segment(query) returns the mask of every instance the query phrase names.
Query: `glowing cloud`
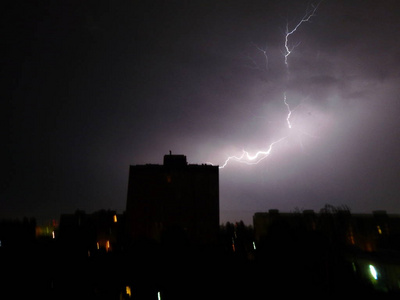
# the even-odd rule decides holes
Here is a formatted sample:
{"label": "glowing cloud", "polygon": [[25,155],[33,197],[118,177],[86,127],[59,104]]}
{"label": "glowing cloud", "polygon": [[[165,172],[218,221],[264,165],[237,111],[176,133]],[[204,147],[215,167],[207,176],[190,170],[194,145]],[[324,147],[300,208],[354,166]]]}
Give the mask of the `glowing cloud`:
{"label": "glowing cloud", "polygon": [[[237,156],[229,156],[219,168],[224,168],[232,161],[233,161],[249,165],[257,164],[266,158],[270,155],[275,145],[276,145],[288,138],[288,136],[284,136],[271,143],[267,149],[259,151],[252,155],[248,151],[244,150],[241,155]],[[311,18],[315,16],[316,11],[319,5],[319,3],[316,5],[311,5],[311,7],[307,9],[305,14],[302,18],[293,28],[294,29],[289,30],[289,25],[287,22],[286,26],[284,46],[284,61],[286,68],[287,72],[287,76],[289,76],[289,68],[288,59],[290,55],[293,51],[300,43],[293,46],[289,46],[289,39],[297,30],[303,23],[309,22]],[[293,111],[287,101],[287,95],[285,90],[283,96],[283,102],[286,107],[288,112],[286,118],[286,122],[289,129],[293,129],[293,125],[290,120],[292,115]],[[269,67],[268,64],[268,57],[266,49],[261,48],[256,46],[259,51],[261,51],[265,59],[265,68],[268,72]],[[300,130],[296,130],[297,133],[310,135]]]}

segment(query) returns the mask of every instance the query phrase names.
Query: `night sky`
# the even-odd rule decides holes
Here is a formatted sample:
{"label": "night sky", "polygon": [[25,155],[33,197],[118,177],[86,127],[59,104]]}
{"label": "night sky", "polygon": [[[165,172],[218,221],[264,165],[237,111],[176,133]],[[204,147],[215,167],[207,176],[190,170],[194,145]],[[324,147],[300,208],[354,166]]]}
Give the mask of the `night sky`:
{"label": "night sky", "polygon": [[[129,165],[152,163],[161,164],[164,155],[170,152],[186,155],[189,163],[222,165],[229,156],[266,151],[271,143],[283,137],[284,141],[276,144],[268,157],[256,165],[247,165],[232,161],[220,171],[220,222],[243,220],[250,224],[253,212],[276,208],[282,211],[313,209],[317,211],[326,204],[346,205],[354,212],[370,212],[378,209],[400,214],[400,38],[400,1],[322,0],[314,16],[290,36],[289,45],[294,48],[288,59],[288,69],[283,61],[286,24],[291,30],[313,5],[308,1],[257,0],[119,1],[44,0],[40,1],[9,1],[2,9],[1,23],[2,121],[3,134],[2,181],[0,199],[0,218],[35,217],[42,222],[79,209],[89,213],[101,209],[125,211]],[[285,91],[292,112],[291,120],[293,127],[289,130],[286,119],[288,112],[283,99]]]}

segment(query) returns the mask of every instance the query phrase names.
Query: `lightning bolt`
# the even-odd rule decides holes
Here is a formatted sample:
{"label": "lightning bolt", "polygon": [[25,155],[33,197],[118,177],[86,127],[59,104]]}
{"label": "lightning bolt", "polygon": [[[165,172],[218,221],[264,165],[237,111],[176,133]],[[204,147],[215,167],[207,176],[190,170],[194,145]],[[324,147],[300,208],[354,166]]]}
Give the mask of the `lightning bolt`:
{"label": "lightning bolt", "polygon": [[312,5],[310,6],[312,7],[307,9],[305,14],[303,17],[292,30],[289,30],[289,26],[288,21],[286,24],[285,41],[284,45],[285,49],[284,58],[285,64],[288,70],[288,58],[289,56],[296,47],[300,45],[300,41],[298,44],[294,45],[291,47],[289,47],[289,37],[296,32],[299,27],[305,22],[309,22],[311,18],[315,16],[316,11],[321,2],[319,2],[316,6]]}
{"label": "lightning bolt", "polygon": [[[256,152],[253,156],[248,151],[244,150],[240,156],[229,156],[222,165],[218,166],[221,169],[225,168],[231,161],[235,161],[241,163],[249,165],[257,164],[269,156],[273,150],[274,146],[282,142],[288,138],[288,136],[285,136],[273,142],[272,142],[266,150]],[[313,5],[307,9],[304,15],[300,21],[292,28],[294,29],[289,30],[289,24],[287,21],[286,25],[284,47],[284,62],[286,67],[287,73],[288,78],[289,76],[289,68],[288,59],[293,50],[300,45],[300,42],[294,45],[290,46],[289,41],[290,37],[294,34],[301,25],[310,21],[311,18],[315,16],[317,9],[321,2],[317,3],[319,4]],[[293,127],[290,119],[292,115],[293,111],[287,101],[287,96],[286,91],[283,94],[283,102],[287,109],[288,113],[286,117],[286,122],[289,129]],[[265,68],[268,72],[268,59],[267,50],[256,46],[259,51],[263,53],[265,60]],[[256,65],[254,60],[251,59],[254,65]],[[299,130],[300,133],[304,134],[303,132]],[[303,147],[302,142],[301,145]]]}
{"label": "lightning bolt", "polygon": [[223,165],[219,166],[219,168],[224,168],[231,160],[250,165],[258,164],[261,161],[269,156],[272,150],[274,145],[279,143],[286,139],[287,137],[285,136],[278,140],[271,143],[269,147],[266,151],[259,151],[255,154],[254,155],[250,155],[248,151],[243,150],[242,155],[238,156],[231,156],[226,159]]}
{"label": "lightning bolt", "polygon": [[[307,8],[306,12],[302,19],[296,24],[292,30],[289,30],[289,22],[286,23],[285,39],[284,46],[285,50],[284,57],[284,61],[286,68],[287,72],[287,76],[289,76],[289,69],[288,58],[292,52],[296,47],[300,45],[300,42],[290,47],[289,44],[289,39],[291,35],[293,35],[302,24],[310,21],[311,18],[315,16],[316,12],[317,9],[321,2],[320,2],[315,5],[311,5],[311,8]],[[283,95],[284,103],[288,111],[288,114],[286,119],[288,126],[289,130],[293,127],[290,121],[291,114],[292,116],[292,111],[287,101],[286,90]]]}
{"label": "lightning bolt", "polygon": [[292,127],[292,123],[291,125],[290,118],[292,113],[292,109],[291,111],[289,104],[287,102],[286,92],[284,92],[283,97],[285,106],[286,106],[288,111],[288,115],[287,115],[286,119],[288,126],[289,129],[293,128]]}
{"label": "lightning bolt", "polygon": [[256,45],[255,46],[259,51],[263,53],[265,60],[265,70],[268,71],[269,69],[269,62],[267,52],[267,48],[264,49]]}

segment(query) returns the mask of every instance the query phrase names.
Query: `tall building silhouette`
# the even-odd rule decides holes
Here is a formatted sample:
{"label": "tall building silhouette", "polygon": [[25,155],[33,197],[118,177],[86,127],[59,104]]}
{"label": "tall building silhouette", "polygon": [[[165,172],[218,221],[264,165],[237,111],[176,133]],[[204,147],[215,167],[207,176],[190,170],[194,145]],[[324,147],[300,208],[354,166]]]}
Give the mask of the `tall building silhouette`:
{"label": "tall building silhouette", "polygon": [[219,170],[218,166],[188,164],[185,155],[174,155],[170,154],[164,156],[164,165],[157,165],[151,164],[130,166],[126,212],[127,216],[127,231],[133,239],[146,239],[158,241],[178,240],[196,244],[206,244],[216,242],[219,228]]}

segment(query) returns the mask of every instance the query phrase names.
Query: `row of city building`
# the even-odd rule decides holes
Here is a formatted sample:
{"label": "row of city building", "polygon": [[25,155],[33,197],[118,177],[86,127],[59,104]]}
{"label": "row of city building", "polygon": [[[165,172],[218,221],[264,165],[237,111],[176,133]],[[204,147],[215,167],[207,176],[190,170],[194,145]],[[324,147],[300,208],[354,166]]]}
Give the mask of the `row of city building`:
{"label": "row of city building", "polygon": [[257,263],[267,262],[268,267],[275,266],[275,271],[287,268],[301,270],[303,276],[310,280],[314,279],[315,286],[328,285],[327,289],[336,289],[350,284],[346,288],[350,290],[355,288],[355,294],[361,290],[368,291],[378,291],[398,295],[400,291],[400,216],[381,211],[375,211],[370,214],[351,213],[347,207],[335,207],[327,205],[317,213],[311,210],[283,213],[273,209],[266,212],[255,213],[253,217],[254,239],[257,246]]}
{"label": "row of city building", "polygon": [[[60,220],[53,220],[42,226],[37,226],[35,219],[11,220],[0,221],[0,247],[10,246],[33,241],[38,238],[49,238],[53,239],[61,237],[63,240],[74,241],[73,245],[85,245],[89,248],[100,248],[110,251],[116,245],[129,240],[137,239],[161,242],[168,238],[176,238],[180,237],[187,242],[198,244],[216,243],[220,234],[220,226],[215,224],[211,230],[205,230],[211,237],[208,241],[205,237],[199,242],[198,231],[189,231],[186,226],[191,222],[183,222],[175,219],[174,226],[163,228],[162,222],[152,222],[147,219],[142,223],[159,224],[144,234],[138,235],[131,235],[136,232],[126,213],[119,214],[112,210],[102,210],[89,214],[78,210],[74,213],[61,215]],[[253,217],[254,242],[259,243],[272,234],[281,234],[287,237],[292,233],[318,232],[330,239],[338,245],[353,247],[365,252],[374,252],[385,249],[400,250],[400,216],[388,214],[384,211],[375,211],[370,214],[359,214],[351,213],[348,209],[336,208],[327,206],[317,213],[312,210],[305,210],[301,212],[280,212],[274,209],[264,212],[255,213]],[[203,223],[207,223],[207,217],[203,217]]]}
{"label": "row of city building", "polygon": [[327,204],[318,214],[311,210],[304,210],[303,212],[287,213],[282,213],[277,210],[272,209],[267,212],[256,213],[253,218],[253,222],[255,233],[255,239],[258,242],[275,230],[281,231],[285,230],[288,232],[292,231],[299,232],[319,232],[339,245],[354,247],[362,251],[371,252],[385,249],[400,250],[400,216],[388,214],[386,211],[375,211],[370,214],[363,214],[351,213],[347,207],[334,207]]}
{"label": "row of city building", "polygon": [[[214,252],[206,254],[216,260],[222,260],[241,265],[247,262],[260,274],[267,270],[275,277],[268,280],[287,284],[288,276],[294,272],[302,273],[307,282],[319,287],[331,285],[324,290],[334,290],[345,282],[353,282],[380,291],[395,293],[400,291],[400,258],[399,254],[400,217],[379,210],[370,214],[352,214],[348,209],[326,207],[318,213],[310,210],[288,213],[271,210],[254,214],[252,226],[247,226],[242,222],[219,225],[217,241],[210,249]],[[120,262],[119,257],[127,258],[138,269],[146,270],[148,268],[162,269],[171,259],[175,262],[173,268],[179,269],[179,261],[192,264],[194,258],[199,259],[198,243],[193,244],[191,238],[184,229],[162,234],[158,240],[150,236],[134,239],[130,231],[126,213],[120,214],[110,210],[101,210],[90,214],[80,211],[70,214],[63,214],[59,221],[52,221],[45,226],[36,226],[34,220],[12,221],[0,221],[0,258],[7,259],[6,255],[18,247],[26,249],[41,242],[47,243],[48,249],[38,247],[50,253],[54,261],[59,263],[60,259],[76,259],[81,262],[111,255],[113,259]],[[134,279],[120,280],[128,285],[123,287],[130,293],[132,282],[137,282],[139,277]],[[176,252],[166,254],[159,251],[172,250]],[[299,278],[290,280],[301,282]]]}
{"label": "row of city building", "polygon": [[[252,227],[253,237],[250,241],[251,245],[260,243],[269,236],[278,234],[288,238],[303,233],[318,232],[337,245],[349,247],[365,252],[375,252],[385,250],[400,250],[400,216],[389,214],[385,211],[375,211],[370,214],[358,214],[352,213],[346,208],[327,206],[317,213],[312,210],[305,210],[301,212],[280,212],[274,208],[266,212],[259,212],[254,214]],[[61,238],[67,241],[71,241],[71,245],[85,245],[89,248],[103,249],[108,252],[122,243],[133,240],[131,224],[127,219],[127,213],[118,214],[112,210],[101,210],[90,214],[78,210],[73,214],[62,214],[60,220],[53,220],[44,226],[37,226],[34,219],[0,221],[0,246],[4,247],[10,243],[16,245],[39,238]],[[186,242],[198,241],[194,244],[205,244],[217,241],[221,233],[220,225],[214,227],[211,241],[204,240],[200,243],[184,226],[176,222],[174,227],[169,230],[150,231],[147,235],[136,236],[138,239],[164,243],[166,238],[183,238]],[[235,236],[237,231],[233,228],[230,234]]]}
{"label": "row of city building", "polygon": [[[262,282],[270,282],[270,288],[294,286],[305,291],[318,289],[325,294],[334,290],[344,290],[350,282],[355,284],[357,293],[365,286],[381,291],[400,292],[400,233],[400,217],[379,210],[370,214],[353,214],[347,207],[335,207],[327,205],[317,213],[310,210],[282,213],[277,210],[255,213],[252,226],[245,226],[242,222],[220,226],[219,218],[219,170],[217,166],[188,164],[184,155],[170,155],[164,155],[164,165],[142,165],[130,166],[126,211],[122,214],[109,210],[102,210],[88,214],[82,211],[61,215],[60,220],[54,220],[45,226],[36,226],[35,220],[11,221],[0,221],[0,260],[7,261],[9,255],[17,261],[28,254],[18,250],[34,245],[35,251],[24,260],[28,265],[37,260],[36,255],[43,257],[43,266],[34,263],[32,269],[39,268],[54,270],[54,274],[49,277],[50,272],[44,271],[50,290],[63,291],[92,278],[88,290],[92,295],[108,285],[114,287],[107,292],[118,290],[119,298],[131,297],[134,285],[143,287],[140,293],[145,294],[148,287],[152,296],[168,293],[178,300],[178,293],[187,290],[182,286],[174,287],[178,280],[191,287],[203,269],[209,276],[207,282],[213,286],[219,272],[227,276],[240,271],[244,274],[253,274],[242,277],[241,294],[237,293],[239,286],[230,294],[231,298],[253,290],[255,295],[262,291]],[[127,264],[134,273],[121,276]],[[221,284],[222,296],[230,288]],[[76,272],[76,278],[72,279],[63,275]],[[64,259],[74,258],[75,264],[67,264]],[[172,271],[179,275],[176,281],[169,275]],[[188,293],[182,292],[182,298],[186,297]],[[109,280],[103,284],[104,277]],[[64,269],[71,272],[58,271]],[[113,273],[119,276],[109,276]],[[292,278],[293,274],[300,275]]]}

